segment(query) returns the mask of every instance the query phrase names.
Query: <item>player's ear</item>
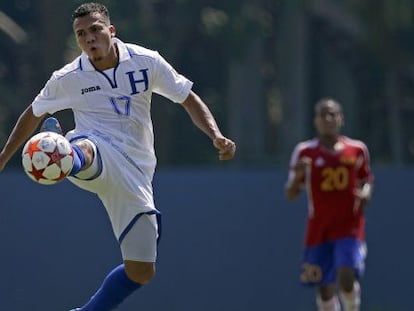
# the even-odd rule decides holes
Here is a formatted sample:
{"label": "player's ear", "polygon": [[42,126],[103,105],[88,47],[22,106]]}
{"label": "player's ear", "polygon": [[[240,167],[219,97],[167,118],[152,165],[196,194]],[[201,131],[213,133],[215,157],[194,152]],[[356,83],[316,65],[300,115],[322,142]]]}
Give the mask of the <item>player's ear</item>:
{"label": "player's ear", "polygon": [[116,33],[116,29],[114,25],[110,25],[109,28],[111,35],[111,37],[115,37]]}

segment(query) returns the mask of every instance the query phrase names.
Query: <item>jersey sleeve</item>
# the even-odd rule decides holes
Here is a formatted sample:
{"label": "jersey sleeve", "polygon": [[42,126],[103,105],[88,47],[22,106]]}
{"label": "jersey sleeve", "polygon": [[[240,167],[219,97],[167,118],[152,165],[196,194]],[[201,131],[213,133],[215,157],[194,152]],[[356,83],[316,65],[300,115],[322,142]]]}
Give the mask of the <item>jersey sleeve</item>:
{"label": "jersey sleeve", "polygon": [[178,103],[182,103],[188,96],[190,92],[193,85],[193,82],[177,72],[162,56],[157,53],[156,64],[156,73],[154,79],[154,85],[153,90],[154,92],[167,98],[174,102]]}
{"label": "jersey sleeve", "polygon": [[364,143],[361,142],[361,150],[358,161],[359,167],[358,172],[358,176],[360,180],[363,180],[368,182],[372,182],[373,180],[373,176],[371,172],[370,165],[370,156],[369,151],[367,147]]}
{"label": "jersey sleeve", "polygon": [[70,98],[66,93],[61,85],[60,80],[56,76],[52,76],[47,82],[43,88],[40,92],[35,98],[32,103],[32,107],[34,115],[38,117],[46,113],[52,114],[58,111],[63,110],[69,108]]}

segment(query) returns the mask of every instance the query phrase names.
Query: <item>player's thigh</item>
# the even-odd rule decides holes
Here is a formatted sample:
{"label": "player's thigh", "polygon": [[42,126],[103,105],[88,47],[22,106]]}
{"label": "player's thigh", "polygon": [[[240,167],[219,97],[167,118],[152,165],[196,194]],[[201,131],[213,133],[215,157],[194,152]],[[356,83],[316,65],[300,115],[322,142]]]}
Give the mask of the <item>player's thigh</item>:
{"label": "player's thigh", "polygon": [[333,247],[331,243],[327,242],[318,245],[305,248],[303,254],[300,279],[304,285],[317,285],[319,286],[329,284],[335,282],[335,268],[333,264]]}
{"label": "player's thigh", "polygon": [[365,262],[367,253],[366,242],[353,238],[345,238],[335,241],[335,265],[337,269],[343,268],[346,275],[346,271],[354,271],[355,275],[359,277],[363,274],[365,266]]}
{"label": "player's thigh", "polygon": [[143,262],[151,263],[156,261],[157,253],[158,226],[157,222],[156,215],[151,215],[143,214],[136,222],[126,235],[120,246],[123,260]]}

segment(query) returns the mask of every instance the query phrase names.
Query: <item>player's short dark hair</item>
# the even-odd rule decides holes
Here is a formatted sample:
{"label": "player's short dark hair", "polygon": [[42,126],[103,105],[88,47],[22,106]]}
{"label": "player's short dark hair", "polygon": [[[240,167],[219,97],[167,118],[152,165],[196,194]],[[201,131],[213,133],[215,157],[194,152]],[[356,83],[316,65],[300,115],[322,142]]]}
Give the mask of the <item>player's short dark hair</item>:
{"label": "player's short dark hair", "polygon": [[107,23],[108,24],[110,24],[110,17],[109,12],[105,5],[98,3],[91,2],[89,3],[85,3],[76,8],[72,15],[72,21],[79,17],[83,17],[88,15],[92,13],[100,13]]}
{"label": "player's short dark hair", "polygon": [[323,107],[329,103],[333,104],[336,108],[338,111],[338,112],[342,114],[342,105],[336,99],[329,97],[325,97],[320,99],[319,99],[315,105],[314,109],[315,113],[316,114],[320,113],[320,112],[322,108]]}

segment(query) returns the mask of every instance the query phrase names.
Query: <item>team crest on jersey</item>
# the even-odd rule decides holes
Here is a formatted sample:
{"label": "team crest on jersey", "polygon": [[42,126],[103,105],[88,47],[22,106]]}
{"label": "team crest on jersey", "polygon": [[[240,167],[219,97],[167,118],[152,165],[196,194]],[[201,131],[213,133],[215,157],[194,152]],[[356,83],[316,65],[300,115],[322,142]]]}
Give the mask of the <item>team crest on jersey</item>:
{"label": "team crest on jersey", "polygon": [[81,91],[81,95],[85,95],[84,94],[96,91],[101,90],[101,88],[98,84],[97,86],[94,86],[86,88],[82,88]]}
{"label": "team crest on jersey", "polygon": [[354,165],[356,162],[356,158],[354,157],[341,157],[340,160],[341,163],[347,165]]}
{"label": "team crest on jersey", "polygon": [[325,164],[325,160],[321,157],[318,157],[315,161],[315,163],[314,161],[316,167],[320,167],[324,165]]}

